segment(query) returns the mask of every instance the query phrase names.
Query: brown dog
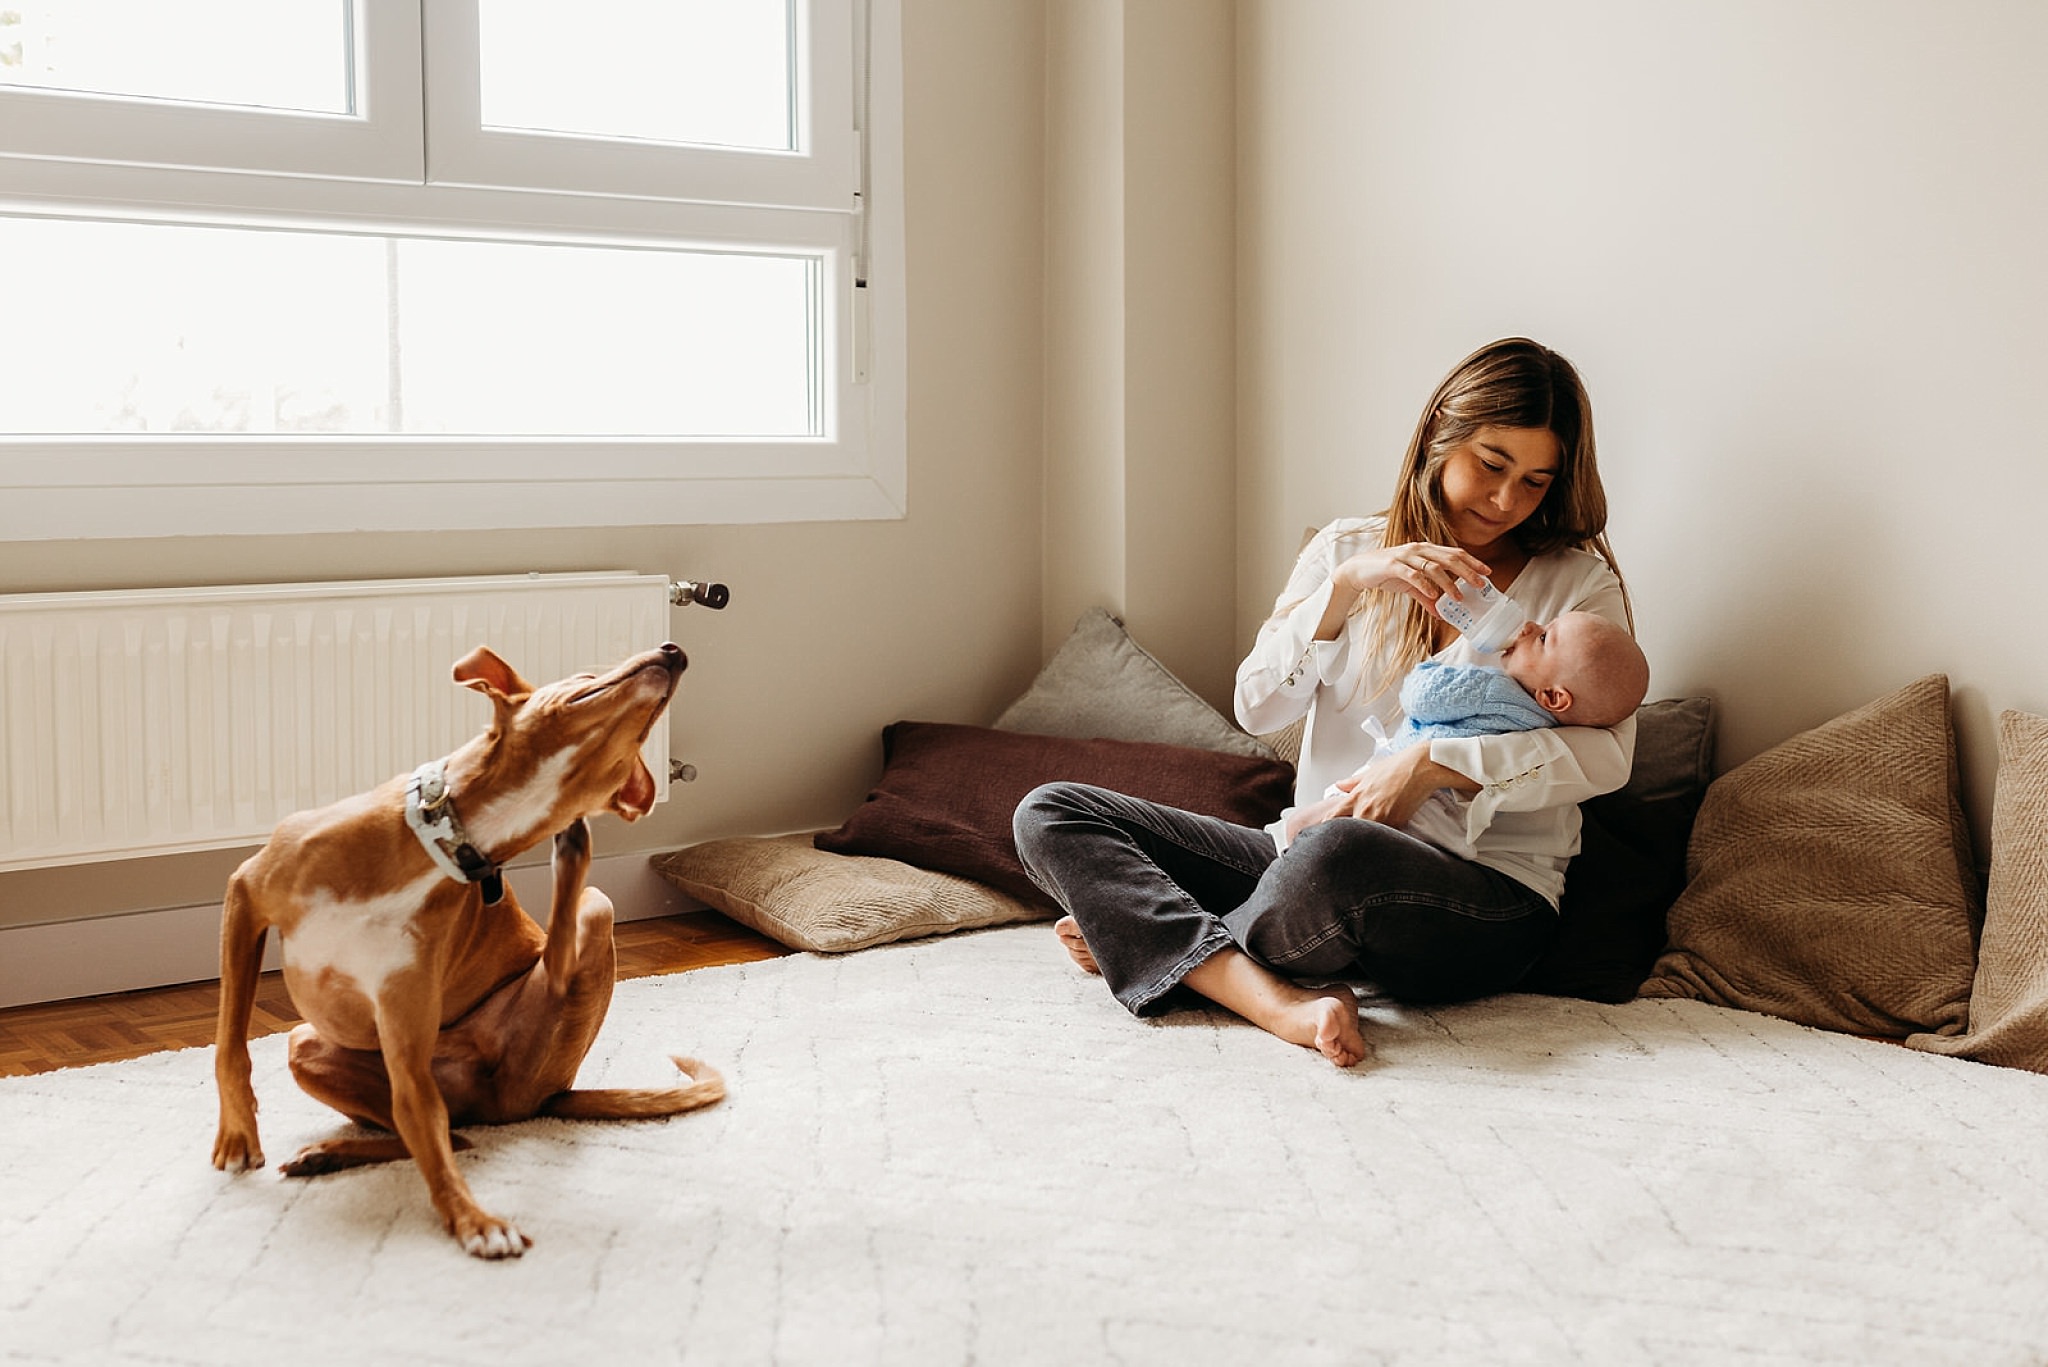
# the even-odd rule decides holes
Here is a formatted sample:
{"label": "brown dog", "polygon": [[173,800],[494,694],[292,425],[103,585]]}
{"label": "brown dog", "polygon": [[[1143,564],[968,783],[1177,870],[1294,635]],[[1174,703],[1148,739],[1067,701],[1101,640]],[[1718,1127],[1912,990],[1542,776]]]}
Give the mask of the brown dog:
{"label": "brown dog", "polygon": [[[690,1085],[666,1089],[569,1090],[609,1006],[616,975],[610,900],[583,884],[591,856],[587,816],[607,809],[635,821],[652,807],[657,788],[638,752],[687,663],[680,647],[667,643],[600,675],[582,674],[536,689],[485,647],[455,664],[453,678],[490,698],[495,716],[487,730],[446,758],[357,797],[289,817],[232,877],[225,895],[216,1066],[220,1116],[212,1162],[230,1172],[262,1165],[247,1033],[266,931],[275,926],[283,942],[286,985],[304,1020],[289,1040],[290,1068],[303,1090],[351,1118],[393,1136],[315,1143],[281,1166],[291,1176],[413,1156],[445,1226],[469,1253],[486,1258],[519,1256],[531,1239],[478,1206],[454,1164],[451,1125],[507,1123],[544,1114],[576,1118],[631,1118],[675,1114],[722,1098],[723,1079],[703,1063],[676,1057]],[[499,867],[555,833],[551,915],[544,935],[502,886]]]}

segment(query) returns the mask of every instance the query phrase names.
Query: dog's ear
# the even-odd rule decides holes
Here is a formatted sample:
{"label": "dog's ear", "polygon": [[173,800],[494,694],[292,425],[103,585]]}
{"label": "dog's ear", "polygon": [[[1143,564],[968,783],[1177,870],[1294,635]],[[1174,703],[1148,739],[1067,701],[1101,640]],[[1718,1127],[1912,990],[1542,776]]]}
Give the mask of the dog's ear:
{"label": "dog's ear", "polygon": [[534,688],[509,665],[486,646],[480,645],[453,666],[452,677],[458,683],[504,700],[530,695]]}
{"label": "dog's ear", "polygon": [[609,804],[609,809],[627,821],[635,821],[649,812],[655,803],[657,790],[652,774],[636,753],[629,778],[613,796]]}

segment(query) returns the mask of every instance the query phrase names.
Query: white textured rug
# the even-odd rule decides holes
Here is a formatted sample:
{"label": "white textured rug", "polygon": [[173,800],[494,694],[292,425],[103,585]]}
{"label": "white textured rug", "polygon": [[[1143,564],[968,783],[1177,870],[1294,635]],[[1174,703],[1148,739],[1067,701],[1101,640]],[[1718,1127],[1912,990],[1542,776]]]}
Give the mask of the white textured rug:
{"label": "white textured rug", "polygon": [[[210,1049],[0,1082],[0,1352],[8,1361],[171,1364],[442,1363],[1790,1363],[2037,1364],[2048,1360],[2048,1078],[1944,1059],[1691,1003],[1592,1004],[1519,996],[1448,1010],[1369,1009],[1377,1058],[1348,1073],[1218,1013],[1133,1022],[1033,924],[828,958],[807,956],[622,984],[584,1085],[662,1082],[666,1051],[696,1053],[724,1067],[733,1095],[709,1111],[641,1125],[548,1121],[469,1132],[479,1147],[460,1157],[483,1204],[515,1218],[537,1243],[519,1262],[478,1263],[441,1234],[409,1164],[299,1181],[213,1172]],[[271,1161],[341,1125],[290,1084],[275,1037],[256,1044],[257,1084]]]}

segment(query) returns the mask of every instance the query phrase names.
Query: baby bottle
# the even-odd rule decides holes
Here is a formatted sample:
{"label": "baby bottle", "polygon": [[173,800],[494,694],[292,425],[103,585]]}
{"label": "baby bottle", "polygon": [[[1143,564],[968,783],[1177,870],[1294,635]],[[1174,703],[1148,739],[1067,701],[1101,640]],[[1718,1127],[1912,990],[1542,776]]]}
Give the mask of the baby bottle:
{"label": "baby bottle", "polygon": [[1527,615],[1514,601],[1495,588],[1489,580],[1482,579],[1475,585],[1459,579],[1461,594],[1443,594],[1437,599],[1436,610],[1441,617],[1457,629],[1482,653],[1497,652],[1527,622]]}

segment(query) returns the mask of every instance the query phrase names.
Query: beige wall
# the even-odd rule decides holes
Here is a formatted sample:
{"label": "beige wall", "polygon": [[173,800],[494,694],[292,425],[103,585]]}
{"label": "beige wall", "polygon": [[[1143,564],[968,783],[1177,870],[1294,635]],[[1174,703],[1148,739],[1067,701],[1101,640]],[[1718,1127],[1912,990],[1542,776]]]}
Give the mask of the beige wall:
{"label": "beige wall", "polygon": [[[1040,581],[1043,12],[1036,0],[911,0],[904,12],[906,233],[909,270],[909,515],[900,521],[746,527],[692,526],[540,533],[226,538],[0,544],[0,592],[619,567],[729,583],[733,604],[721,614],[694,607],[674,613],[672,631],[693,657],[670,726],[673,750],[700,774],[636,827],[606,817],[595,828],[600,855],[665,848],[712,836],[837,824],[878,772],[880,727],[902,717],[987,723],[1039,665]],[[223,853],[0,875],[0,928],[214,902],[243,852]]]}
{"label": "beige wall", "polygon": [[1987,837],[1998,710],[2048,711],[2048,635],[2033,547],[2048,494],[2042,399],[2048,391],[2048,103],[2039,78],[2048,7],[2025,0],[1694,0],[1645,6],[1632,0],[1246,1],[1240,6],[1240,628],[1265,611],[1304,524],[1385,506],[1397,457],[1430,385],[1466,350],[1497,335],[1530,333],[1575,359],[1593,393],[1614,538],[1655,668],[1652,697],[1708,692],[1720,699],[1722,760],[1731,763],[1924,673],[1946,671],[1958,696],[1969,811],[1981,842]]}
{"label": "beige wall", "polygon": [[[1594,393],[1615,531],[1662,695],[1714,693],[1729,762],[1930,670],[1947,670],[1959,693],[1971,816],[1987,830],[1993,720],[2005,706],[2048,712],[2048,656],[2037,609],[2008,625],[2048,479],[2035,412],[2048,368],[2048,268],[2036,243],[2048,210],[2048,103],[2035,93],[2032,55],[2048,49],[2048,10],[2029,1],[1719,0],[1644,7],[1629,0],[1446,0],[907,0],[905,13],[910,515],[896,522],[488,535],[269,538],[0,545],[0,590],[622,567],[729,582],[733,607],[674,616],[694,663],[673,723],[673,749],[702,775],[639,827],[600,823],[600,854],[837,822],[877,772],[879,727],[900,717],[987,722],[1090,603],[1121,610],[1141,639],[1217,702],[1306,525],[1381,506],[1420,398],[1448,364],[1483,339],[1528,331],[1578,360]],[[234,853],[0,876],[0,927],[215,901]]]}
{"label": "beige wall", "polygon": [[1225,708],[1240,647],[1231,618],[1235,467],[1235,158],[1234,7],[1229,0],[1051,0],[1047,7],[1045,646],[1055,648],[1083,609],[1100,605],[1120,614],[1135,637],[1214,704]]}

